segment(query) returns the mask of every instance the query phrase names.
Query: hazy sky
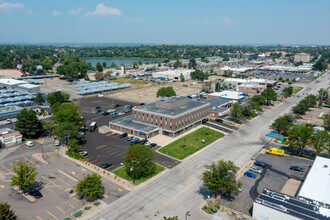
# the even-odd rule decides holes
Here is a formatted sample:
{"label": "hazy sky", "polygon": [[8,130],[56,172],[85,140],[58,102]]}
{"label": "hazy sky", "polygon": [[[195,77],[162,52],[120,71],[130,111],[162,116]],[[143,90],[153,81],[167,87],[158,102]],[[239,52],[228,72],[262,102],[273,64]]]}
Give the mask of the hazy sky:
{"label": "hazy sky", "polygon": [[330,0],[208,0],[105,0],[101,1],[95,0],[0,0],[0,43],[134,43],[158,43],[173,44],[177,43],[190,44],[325,44],[330,45]]}

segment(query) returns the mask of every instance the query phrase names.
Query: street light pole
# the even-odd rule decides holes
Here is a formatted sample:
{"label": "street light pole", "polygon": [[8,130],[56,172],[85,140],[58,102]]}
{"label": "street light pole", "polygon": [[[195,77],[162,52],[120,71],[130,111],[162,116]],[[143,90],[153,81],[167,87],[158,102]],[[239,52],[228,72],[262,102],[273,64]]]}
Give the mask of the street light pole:
{"label": "street light pole", "polygon": [[190,212],[188,210],[185,215],[185,220],[187,220],[187,216],[190,216]]}
{"label": "street light pole", "polygon": [[132,171],[133,183],[135,186],[134,170],[134,161],[135,155],[134,154],[130,156],[132,157],[130,158],[132,161]]}

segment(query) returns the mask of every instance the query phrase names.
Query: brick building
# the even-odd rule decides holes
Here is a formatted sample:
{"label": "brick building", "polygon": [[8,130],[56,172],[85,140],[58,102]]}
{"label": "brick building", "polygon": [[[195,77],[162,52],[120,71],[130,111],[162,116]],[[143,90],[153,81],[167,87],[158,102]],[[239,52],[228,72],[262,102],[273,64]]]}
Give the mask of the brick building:
{"label": "brick building", "polygon": [[202,120],[208,117],[210,112],[210,103],[191,100],[185,97],[172,97],[168,98],[163,98],[156,102],[141,106],[132,107],[132,115],[115,120],[110,121],[109,124],[110,128],[118,131],[125,132],[132,135],[149,138],[158,134],[161,134],[174,137],[202,123]]}

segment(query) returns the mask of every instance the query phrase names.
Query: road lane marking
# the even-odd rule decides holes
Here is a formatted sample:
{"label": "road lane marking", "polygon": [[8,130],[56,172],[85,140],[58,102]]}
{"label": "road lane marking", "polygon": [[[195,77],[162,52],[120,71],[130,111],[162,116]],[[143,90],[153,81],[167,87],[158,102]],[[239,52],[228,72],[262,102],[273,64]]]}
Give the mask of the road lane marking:
{"label": "road lane marking", "polygon": [[72,197],[73,199],[82,204],[82,202],[76,198],[74,197]]}
{"label": "road lane marking", "polygon": [[24,159],[37,167],[41,167],[40,166],[36,164],[32,161],[28,160],[30,159],[25,158]]}
{"label": "road lane marking", "polygon": [[48,173],[51,175],[55,177],[56,179],[61,181],[66,184],[66,185],[71,186],[71,185],[59,178],[53,174],[52,173]]}
{"label": "road lane marking", "polygon": [[99,145],[101,146],[97,146],[96,149],[97,150],[101,149],[107,146],[108,145]]}
{"label": "road lane marking", "polygon": [[53,193],[56,193],[50,189],[46,186],[44,186],[46,189]]}
{"label": "road lane marking", "polygon": [[159,208],[161,208],[165,206],[169,203],[171,202],[184,192],[189,188],[199,181],[201,178],[200,176],[198,179],[197,179],[185,188],[182,190],[177,194],[170,199],[166,202]]}
{"label": "road lane marking", "polygon": [[53,217],[54,219],[59,220],[59,219],[47,210],[47,213]]}
{"label": "road lane marking", "polygon": [[65,213],[60,207],[56,206],[57,209],[61,211],[61,212],[65,214]]}
{"label": "road lane marking", "polygon": [[41,177],[43,178],[54,185],[61,189],[63,189],[63,188],[55,183],[56,182],[51,181],[43,176]]}
{"label": "road lane marking", "polygon": [[122,192],[123,190],[120,188],[118,188],[118,191]]}
{"label": "road lane marking", "polygon": [[201,169],[198,169],[192,173],[185,178],[187,179],[199,171]]}
{"label": "road lane marking", "polygon": [[37,220],[42,220],[42,218],[38,216],[35,216],[39,219]]}

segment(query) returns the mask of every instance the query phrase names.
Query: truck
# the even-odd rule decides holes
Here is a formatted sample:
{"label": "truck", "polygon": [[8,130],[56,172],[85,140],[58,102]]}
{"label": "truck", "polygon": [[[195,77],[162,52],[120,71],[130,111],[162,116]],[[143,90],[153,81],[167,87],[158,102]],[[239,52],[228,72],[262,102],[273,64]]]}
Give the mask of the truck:
{"label": "truck", "polygon": [[91,123],[89,128],[90,132],[94,132],[97,127],[97,126],[96,122],[93,122]]}

